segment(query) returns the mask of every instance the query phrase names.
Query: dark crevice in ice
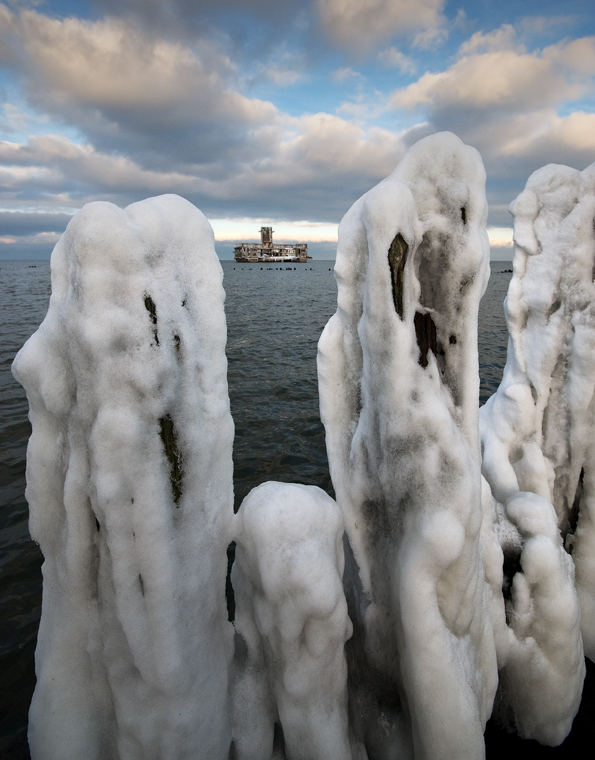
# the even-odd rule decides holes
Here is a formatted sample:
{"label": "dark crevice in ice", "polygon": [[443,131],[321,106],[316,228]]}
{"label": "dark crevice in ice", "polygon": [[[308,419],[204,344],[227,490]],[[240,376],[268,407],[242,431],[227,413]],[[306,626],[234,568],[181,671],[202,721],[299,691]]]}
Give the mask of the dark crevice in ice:
{"label": "dark crevice in ice", "polygon": [[159,420],[160,428],[160,436],[164,445],[166,456],[170,464],[170,482],[174,501],[177,506],[182,494],[182,485],[183,471],[181,454],[178,450],[173,421],[169,415],[167,415]]}
{"label": "dark crevice in ice", "polygon": [[552,315],[560,309],[561,305],[561,301],[560,299],[556,299],[552,305],[550,307],[547,314],[547,315],[546,319],[548,323]]}
{"label": "dark crevice in ice", "polygon": [[158,333],[157,328],[157,317],[156,308],[155,304],[150,295],[146,294],[144,300],[144,304],[149,314],[151,321],[154,326],[153,334],[154,334],[156,344],[159,345]]}
{"label": "dark crevice in ice", "polygon": [[140,576],[138,576],[141,594],[144,598],[145,594],[144,582],[141,574],[138,575]]}
{"label": "dark crevice in ice", "polygon": [[561,528],[561,534],[564,541],[564,545],[569,554],[572,554],[573,546],[573,540],[579,520],[580,512],[580,506],[584,489],[584,481],[585,471],[582,467],[580,474],[575,493],[573,504],[569,511],[568,515]]}
{"label": "dark crevice in ice", "polygon": [[283,730],[281,725],[276,721],[274,727],[273,752],[273,757],[286,758],[285,745]]}
{"label": "dark crevice in ice", "polygon": [[465,224],[467,223],[467,216],[466,209],[465,207],[461,207],[460,211],[461,213],[461,217],[464,225]]}
{"label": "dark crevice in ice", "polygon": [[226,588],[225,592],[228,617],[228,621],[232,623],[235,621],[235,595],[231,579],[231,573],[234,561],[235,561],[236,542],[232,540],[227,549],[227,567]]}
{"label": "dark crevice in ice", "polygon": [[502,593],[505,601],[506,617],[507,623],[509,623],[509,607],[512,602],[512,587],[515,574],[522,571],[520,560],[521,552],[521,548],[517,546],[511,546],[509,547],[503,547],[503,578]]}
{"label": "dark crevice in ice", "polygon": [[429,313],[415,312],[414,323],[417,343],[420,350],[419,363],[424,369],[428,364],[428,351],[431,350],[436,357],[438,354],[437,334],[436,327]]}
{"label": "dark crevice in ice", "polygon": [[404,270],[407,258],[408,246],[401,234],[397,233],[389,248],[388,255],[388,260],[391,272],[391,279],[394,305],[397,313],[402,320],[403,318],[403,288]]}

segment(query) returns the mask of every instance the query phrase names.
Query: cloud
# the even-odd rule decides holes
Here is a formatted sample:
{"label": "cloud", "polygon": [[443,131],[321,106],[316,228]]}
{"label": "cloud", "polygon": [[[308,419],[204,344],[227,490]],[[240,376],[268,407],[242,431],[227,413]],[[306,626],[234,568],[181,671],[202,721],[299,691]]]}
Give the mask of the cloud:
{"label": "cloud", "polygon": [[[103,198],[123,205],[143,197],[166,192],[181,193],[211,216],[225,214],[232,204],[238,214],[337,222],[355,198],[393,170],[404,150],[404,137],[379,128],[367,130],[339,116],[317,113],[294,118],[278,110],[272,103],[246,96],[239,91],[243,73],[217,43],[203,37],[192,42],[161,38],[153,31],[138,27],[126,16],[95,21],[50,18],[35,11],[13,13],[0,4],[0,40],[9,47],[13,71],[19,75],[31,106],[79,129],[81,136],[77,141],[53,134],[0,144],[0,160],[6,165],[0,176],[6,199],[46,205],[79,206],[88,199]],[[280,46],[274,55],[280,77],[291,53]]]}
{"label": "cloud", "polygon": [[274,218],[297,219],[336,223],[355,199],[392,170],[404,152],[406,134],[399,135],[377,128],[366,130],[337,116],[315,114],[296,118],[285,117],[281,126],[271,130],[266,152],[261,152],[259,160],[233,163],[233,172],[229,167],[212,172],[211,166],[188,165],[184,171],[157,171],[144,168],[129,157],[101,152],[89,144],[79,145],[63,136],[34,136],[24,143],[0,141],[0,183],[5,203],[36,205],[40,207],[78,207],[89,200],[102,199],[124,205],[150,195],[171,192],[180,194],[192,201],[211,217],[225,215],[231,204],[239,215],[261,216],[264,211]]}
{"label": "cloud", "polygon": [[508,205],[521,191],[528,176],[539,167],[552,162],[567,164],[581,169],[590,164],[595,156],[595,115],[580,107],[580,99],[591,96],[595,90],[595,36],[570,41],[564,40],[541,50],[529,51],[519,43],[514,28],[505,25],[491,33],[477,32],[459,48],[459,59],[444,71],[433,73],[427,72],[412,84],[393,93],[392,103],[395,107],[423,113],[434,129],[453,131],[482,154],[489,178],[488,193],[491,223],[504,226],[509,223]]}
{"label": "cloud", "polygon": [[585,166],[595,155],[595,114],[576,111],[565,117],[559,117],[556,113],[544,114],[542,122],[532,130],[522,130],[501,144],[500,152],[507,157],[539,160],[548,155],[552,157],[550,162],[556,161],[562,163],[568,162],[572,164],[581,163]]}
{"label": "cloud", "polygon": [[512,227],[488,227],[487,229],[490,247],[505,248],[513,248],[513,231]]}
{"label": "cloud", "polygon": [[462,107],[480,109],[491,107],[503,108],[538,107],[554,103],[563,98],[574,99],[583,94],[580,86],[569,83],[562,73],[555,70],[551,60],[534,54],[520,54],[512,50],[502,50],[463,57],[447,70],[436,74],[426,73],[418,81],[395,93],[392,100],[395,105],[409,109],[430,106],[434,109]]}
{"label": "cloud", "polygon": [[298,83],[303,77],[303,73],[297,70],[277,68],[278,67],[269,67],[263,71],[263,74],[277,85],[280,86],[288,86]]}
{"label": "cloud", "polygon": [[550,46],[544,49],[543,56],[554,64],[556,64],[566,69],[567,71],[581,75],[591,76],[595,76],[595,36],[590,36],[573,40],[569,42]]}
{"label": "cloud", "polygon": [[295,51],[288,49],[285,43],[282,42],[275,47],[267,46],[267,58],[266,63],[260,63],[255,76],[247,78],[251,86],[262,80],[268,80],[280,87],[285,87],[293,85],[305,79],[305,64],[304,57]]}
{"label": "cloud", "polygon": [[211,155],[224,144],[240,144],[243,131],[274,120],[277,111],[271,103],[245,97],[235,89],[238,74],[235,66],[216,44],[203,39],[190,46],[142,33],[126,20],[110,18],[89,23],[75,18],[54,19],[32,11],[13,14],[4,8],[0,20],[0,44],[11,51],[13,70],[21,76],[29,102],[35,107],[77,126],[102,147],[123,147],[131,153],[153,150],[155,155],[166,156],[170,164],[178,145],[184,145],[186,161],[193,142],[196,159]]}
{"label": "cloud", "polygon": [[248,3],[244,0],[160,0],[95,0],[95,4],[111,15],[132,18],[137,26],[147,29],[184,37],[203,33],[208,26],[213,24],[221,14],[239,17],[240,23],[245,21],[246,17],[274,25],[284,23],[302,9],[303,2],[292,0],[252,0]]}
{"label": "cloud", "polygon": [[[481,151],[490,174],[489,197],[496,214],[491,223],[505,226],[506,208],[530,172],[551,160],[584,166],[593,155],[593,116],[587,107],[562,108],[589,91],[595,71],[594,38],[563,41],[540,50],[527,50],[512,26],[476,33],[460,47],[457,58],[443,71],[427,72],[389,98],[400,124],[424,121],[399,133],[367,124],[388,122],[386,93],[371,89],[374,62],[413,74],[413,61],[385,40],[404,32],[418,44],[453,27],[442,20],[443,0],[359,0],[315,0],[335,43],[346,47],[382,43],[383,51],[368,62],[365,77],[344,64],[330,75],[335,81],[355,84],[352,102],[337,104],[337,90],[329,91],[334,114],[313,112],[294,117],[268,101],[249,96],[258,83],[269,91],[313,78],[307,53],[297,48],[287,29],[245,67],[226,30],[216,32],[213,20],[226,14],[238,24],[259,17],[265,30],[268,1],[243,3],[238,0],[191,2],[187,0],[124,0],[115,14],[98,21],[52,18],[36,10],[13,11],[0,4],[0,56],[25,94],[3,110],[8,142],[0,143],[0,184],[7,209],[70,210],[98,197],[123,205],[150,195],[173,191],[189,199],[213,219],[233,214],[251,219],[298,220],[336,224],[352,202],[392,170],[409,145],[432,131],[450,129]],[[278,18],[294,18],[309,5],[305,2],[281,3]],[[25,130],[38,131],[42,128],[55,134],[25,137]],[[192,17],[191,33],[174,32]],[[31,228],[27,237],[56,230]],[[310,101],[319,108],[322,89]],[[301,106],[287,100],[293,114]],[[257,48],[250,28],[245,35]],[[57,133],[68,124],[68,137]],[[146,23],[136,23],[144,12]]]}
{"label": "cloud", "polygon": [[31,122],[31,116],[15,105],[10,103],[4,103],[2,106],[2,112],[0,115],[0,128],[5,133],[21,132],[27,129]]}
{"label": "cloud", "polygon": [[71,217],[67,214],[59,213],[36,213],[16,211],[10,212],[4,211],[0,211],[0,236],[4,237],[21,236],[27,236],[34,235],[38,233],[49,234],[63,232]]}
{"label": "cloud", "polygon": [[458,52],[460,56],[496,52],[504,50],[516,50],[521,53],[525,52],[524,46],[516,44],[515,40],[516,36],[516,29],[510,24],[504,24],[499,28],[487,34],[481,31],[474,33],[470,39],[461,44]]}
{"label": "cloud", "polygon": [[378,60],[385,68],[397,68],[403,73],[415,73],[416,67],[412,59],[404,54],[393,46],[392,46],[387,49],[382,51],[378,54]]}
{"label": "cloud", "polygon": [[214,230],[216,242],[230,241],[234,242],[244,240],[248,241],[252,240],[256,241],[260,240],[260,226],[274,226],[274,239],[279,242],[337,242],[338,228],[337,224],[318,223],[306,221],[297,221],[275,220],[268,218],[236,218],[234,219],[211,219],[210,222]]}
{"label": "cloud", "polygon": [[522,47],[514,46],[514,30],[508,24],[495,32],[487,35],[476,33],[460,49],[461,58],[447,70],[439,73],[426,73],[416,82],[393,94],[393,104],[406,108],[417,108],[430,105],[432,109],[461,107],[483,109],[490,107],[520,109],[537,108],[554,104],[562,100],[575,100],[592,90],[593,82],[585,82],[585,75],[593,76],[595,72],[595,37],[588,37],[547,47],[541,52],[526,53]]}
{"label": "cloud", "polygon": [[[29,77],[29,87],[48,102],[55,100],[63,107],[69,102],[102,109],[108,112],[122,107],[151,109],[156,107],[174,110],[192,109],[194,116],[198,111],[191,100],[216,108],[217,113],[237,107],[237,93],[225,90],[226,82],[235,72],[234,64],[213,44],[201,39],[193,48],[180,43],[142,34],[132,25],[123,20],[110,18],[89,23],[76,18],[53,19],[33,11],[12,14],[4,8],[0,20],[0,38],[12,52],[12,63]],[[245,102],[244,107],[250,109],[251,104]]]}
{"label": "cloud", "polygon": [[348,67],[342,67],[332,72],[331,77],[333,81],[338,83],[343,82],[347,80],[361,77],[361,74]]}
{"label": "cloud", "polygon": [[444,0],[317,0],[318,10],[322,26],[329,39],[340,47],[361,52],[367,52],[380,43],[398,34],[417,32],[419,41],[423,45],[423,39],[435,38],[444,22],[442,14]]}
{"label": "cloud", "polygon": [[60,190],[68,187],[72,198],[85,198],[95,193],[140,191],[156,193],[183,191],[193,182],[193,178],[175,172],[163,173],[144,170],[125,156],[102,154],[89,145],[77,145],[67,138],[60,136],[32,136],[25,145],[0,140],[0,162],[4,165],[0,174],[0,187],[10,194],[11,190],[19,193],[27,186],[30,191],[41,194]]}

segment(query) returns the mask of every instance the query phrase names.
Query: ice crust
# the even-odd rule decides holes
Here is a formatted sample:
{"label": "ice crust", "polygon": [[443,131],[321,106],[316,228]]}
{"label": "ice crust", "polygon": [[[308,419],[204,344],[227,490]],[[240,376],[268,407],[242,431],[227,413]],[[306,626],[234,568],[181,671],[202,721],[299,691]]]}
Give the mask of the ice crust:
{"label": "ice crust", "polygon": [[351,757],[347,707],[347,667],[343,644],[353,633],[342,585],[344,562],[342,539],[344,531],[342,515],[334,500],[318,487],[268,482],[252,490],[244,500],[239,511],[238,541],[232,579],[236,597],[236,638],[238,645],[236,680],[234,692],[236,722],[234,735],[237,760],[268,760],[274,756],[274,734],[275,724],[282,727],[286,755],[293,760],[345,760]]}
{"label": "ice crust", "polygon": [[36,654],[37,684],[30,711],[29,741],[33,760],[227,758],[232,732],[227,678],[233,652],[233,630],[225,611],[226,548],[232,536],[232,426],[227,389],[222,275],[209,222],[195,207],[177,196],[164,196],[133,204],[122,210],[109,203],[90,203],[74,216],[52,256],[52,295],[46,319],[15,358],[13,373],[27,390],[33,431],[27,457],[27,498],[30,508],[30,532],[44,553],[42,615]]}
{"label": "ice crust", "polygon": [[[33,760],[480,760],[485,756],[483,730],[490,714],[525,738],[556,746],[566,737],[579,704],[584,673],[583,648],[595,660],[595,283],[595,164],[583,172],[550,165],[533,174],[511,209],[515,219],[515,263],[505,307],[510,336],[506,369],[499,389],[478,414],[477,312],[489,275],[485,173],[479,154],[448,132],[416,142],[390,176],[358,200],[341,221],[336,266],[338,308],[321,335],[318,351],[320,401],[336,501],[314,486],[269,482],[254,488],[233,515],[232,447],[233,433],[226,379],[224,294],[211,226],[199,211],[178,196],[160,196],[120,209],[108,203],[90,203],[74,216],[52,255],[52,294],[46,319],[16,357],[12,371],[28,392],[32,430],[26,461],[31,534],[44,551],[42,616],[36,653],[37,684],[30,711],[29,740]],[[225,595],[227,547],[237,542],[232,574],[236,620],[229,622]]]}
{"label": "ice crust", "polygon": [[478,758],[484,756],[483,733],[497,685],[495,647],[480,542],[482,516],[478,426],[477,311],[489,274],[489,251],[486,229],[485,173],[479,153],[445,132],[421,140],[411,148],[394,172],[355,203],[341,222],[335,271],[338,285],[338,308],[320,337],[318,359],[321,416],[325,426],[331,475],[354,557],[347,587],[355,633],[349,651],[351,697],[362,717],[357,733],[372,757],[388,757],[392,746],[399,746],[403,755],[419,758]]}
{"label": "ice crust", "polygon": [[513,635],[498,654],[502,669],[500,705],[514,712],[514,721],[521,736],[556,745],[567,735],[579,704],[584,674],[582,635],[586,655],[595,660],[595,566],[593,425],[595,421],[595,302],[594,267],[595,163],[582,172],[564,166],[548,165],[532,174],[520,196],[513,203],[515,253],[513,274],[504,307],[510,336],[507,360],[501,385],[480,412],[480,423],[484,474],[495,498],[504,508],[504,518],[518,530],[518,540],[504,548],[504,554],[518,565],[506,605]]}

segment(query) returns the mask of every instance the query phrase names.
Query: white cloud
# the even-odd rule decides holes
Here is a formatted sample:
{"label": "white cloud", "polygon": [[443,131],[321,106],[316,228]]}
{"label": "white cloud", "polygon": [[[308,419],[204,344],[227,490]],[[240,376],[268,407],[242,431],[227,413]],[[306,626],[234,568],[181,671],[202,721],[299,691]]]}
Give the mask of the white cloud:
{"label": "white cloud", "polygon": [[348,67],[344,67],[337,69],[331,73],[331,77],[334,82],[343,82],[347,80],[361,77],[361,74]]}
{"label": "white cloud", "polygon": [[193,178],[175,172],[163,173],[144,170],[127,157],[99,153],[90,145],[78,145],[63,136],[31,136],[27,144],[22,144],[0,141],[0,161],[4,165],[0,171],[0,186],[5,190],[36,188],[45,190],[70,188],[84,197],[94,192],[100,194],[109,191],[129,191],[140,190],[151,193],[182,192],[193,187]]}
{"label": "white cloud", "polygon": [[588,107],[580,109],[580,100],[595,93],[595,37],[586,37],[571,41],[564,40],[541,50],[529,51],[517,42],[517,35],[511,26],[505,25],[488,35],[478,31],[459,48],[459,59],[443,71],[426,73],[410,85],[393,93],[392,104],[398,108],[422,112],[435,130],[450,130],[480,151],[486,166],[489,182],[490,217],[493,223],[505,224],[508,219],[507,206],[520,191],[531,173],[546,163],[561,163],[583,169],[595,159],[595,116]]}
{"label": "white cloud", "polygon": [[407,108],[426,106],[434,108],[455,107],[531,109],[577,99],[593,89],[593,84],[584,75],[595,75],[595,36],[549,46],[540,52],[527,53],[522,46],[514,46],[514,29],[508,24],[489,34],[478,32],[460,47],[460,58],[446,71],[435,73],[426,73],[416,82],[394,93],[393,104]]}
{"label": "white cloud", "polygon": [[303,78],[303,74],[299,70],[283,69],[275,67],[270,67],[264,70],[265,76],[273,81],[276,85],[283,86],[287,86],[292,85],[298,82]]}
{"label": "white cloud", "polygon": [[510,24],[504,24],[500,28],[489,33],[484,33],[481,31],[474,33],[469,40],[465,41],[460,47],[458,52],[460,56],[496,52],[504,50],[515,50],[521,53],[525,52],[524,46],[516,44],[515,40],[516,36],[516,29]]}
{"label": "white cloud", "polygon": [[579,154],[583,153],[587,161],[591,158],[595,158],[595,113],[575,112],[565,117],[560,117],[554,112],[542,115],[542,120],[531,129],[524,128],[501,142],[499,147],[501,155],[513,157],[524,157],[553,155],[562,151],[569,153]]}
{"label": "white cloud", "polygon": [[403,73],[415,73],[416,67],[412,59],[393,46],[392,46],[387,49],[382,51],[378,55],[378,60],[385,68],[397,68]]}
{"label": "white cloud", "polygon": [[276,220],[269,218],[236,218],[232,219],[211,219],[210,222],[214,230],[216,241],[260,240],[260,226],[272,226],[274,230],[274,239],[278,242],[337,242],[338,236],[338,226],[334,224],[300,221],[294,222],[290,221]]}
{"label": "white cloud", "polygon": [[31,116],[15,105],[10,103],[4,103],[2,107],[2,113],[0,116],[0,128],[6,133],[21,132],[27,129],[31,122]]}
{"label": "white cloud", "polygon": [[340,46],[359,51],[368,51],[379,43],[399,34],[407,32],[419,32],[435,39],[444,21],[442,14],[444,0],[317,0],[321,23],[326,33],[333,42]]}
{"label": "white cloud", "polygon": [[563,43],[546,47],[543,52],[543,57],[565,68],[569,71],[582,75],[592,76],[595,75],[595,36],[576,39],[567,43]]}
{"label": "white cloud", "polygon": [[321,113],[297,118],[283,117],[275,129],[271,130],[266,153],[261,153],[259,160],[236,163],[234,171],[210,172],[210,167],[188,165],[185,172],[147,170],[127,156],[103,153],[89,144],[79,145],[62,136],[32,136],[26,143],[0,142],[0,185],[7,199],[19,198],[21,203],[58,204],[61,208],[75,206],[99,198],[125,204],[148,195],[171,192],[184,195],[212,216],[218,203],[253,209],[276,206],[276,218],[289,211],[294,218],[312,208],[323,218],[337,220],[360,194],[392,171],[404,151],[403,136],[376,128],[368,131],[339,117]]}
{"label": "white cloud", "polygon": [[236,75],[235,67],[213,42],[198,39],[193,46],[145,35],[124,19],[110,18],[90,23],[76,18],[54,19],[30,10],[17,15],[0,6],[0,42],[13,52],[13,64],[24,72],[31,97],[47,107],[65,111],[69,105],[96,108],[108,113],[137,109],[145,112],[160,109],[171,119],[209,121],[224,117],[250,122],[270,118],[274,108],[271,104],[246,98],[228,86]]}
{"label": "white cloud", "polygon": [[557,102],[561,99],[574,99],[582,94],[582,87],[569,82],[563,74],[555,69],[551,59],[534,54],[520,54],[512,50],[503,50],[475,55],[465,56],[444,72],[424,74],[419,80],[393,95],[393,104],[410,109],[424,106],[457,108],[461,106],[478,108],[495,107],[501,108],[536,107]]}
{"label": "white cloud", "polygon": [[[21,75],[31,103],[78,127],[84,136],[78,144],[64,137],[46,136],[0,145],[0,157],[8,167],[0,176],[11,199],[42,203],[44,198],[60,195],[61,206],[75,205],[97,196],[123,204],[150,194],[173,192],[183,194],[213,216],[231,202],[239,213],[255,216],[265,208],[280,218],[303,218],[307,208],[318,219],[338,219],[358,195],[392,171],[404,150],[402,138],[383,129],[366,130],[343,117],[320,113],[294,118],[279,111],[272,103],[249,98],[237,91],[241,76],[216,44],[198,38],[193,44],[160,38],[122,17],[90,22],[74,18],[59,20],[30,10],[19,14],[7,11],[0,15],[0,39],[10,44],[14,70]],[[270,75],[271,64],[280,78],[293,77],[295,54],[280,43],[259,70]],[[345,69],[336,76],[351,78],[351,70]]]}
{"label": "white cloud", "polygon": [[511,248],[513,245],[513,229],[510,227],[488,227],[487,232],[488,232],[489,244],[493,247],[500,247]]}
{"label": "white cloud", "polygon": [[[391,172],[410,142],[435,130],[450,129],[482,151],[492,183],[524,181],[537,162],[559,161],[583,165],[594,155],[595,116],[585,109],[569,114],[561,106],[589,91],[595,71],[595,39],[566,40],[534,52],[518,43],[522,33],[508,24],[488,33],[478,32],[460,47],[458,58],[442,71],[427,72],[408,87],[392,94],[392,106],[421,111],[426,122],[401,133],[365,126],[387,118],[387,97],[373,88],[374,62],[414,74],[414,62],[387,39],[405,32],[418,46],[465,22],[461,13],[450,25],[442,19],[443,0],[315,0],[333,41],[357,53],[376,45],[383,51],[366,62],[365,77],[346,65],[333,71],[332,80],[350,84],[351,102],[336,106],[336,89],[328,96],[335,112],[290,116],[272,103],[247,95],[266,79],[282,88],[301,81],[323,89],[330,82],[308,81],[311,62],[286,29],[257,60],[253,52],[235,51],[223,30],[207,39],[197,24],[188,35],[161,32],[158,23],[142,25],[125,15],[95,21],[51,18],[38,11],[13,12],[0,4],[0,56],[24,90],[15,107],[5,107],[4,122],[12,142],[0,143],[0,182],[7,207],[72,208],[99,197],[122,204],[162,192],[179,192],[217,220],[233,212],[252,221],[265,214],[273,220],[312,218],[321,222],[338,219],[360,194]],[[41,132],[43,118],[51,125],[68,124],[68,136],[25,137],[30,131]],[[140,15],[145,0],[130,0]],[[241,7],[241,0],[225,0],[227,7]],[[504,210],[503,192],[492,200]],[[245,68],[239,62],[244,54],[252,57]],[[176,0],[180,13],[191,3]],[[246,29],[246,51],[254,41]],[[310,103],[320,103],[321,89]],[[411,116],[396,115],[411,125]]]}

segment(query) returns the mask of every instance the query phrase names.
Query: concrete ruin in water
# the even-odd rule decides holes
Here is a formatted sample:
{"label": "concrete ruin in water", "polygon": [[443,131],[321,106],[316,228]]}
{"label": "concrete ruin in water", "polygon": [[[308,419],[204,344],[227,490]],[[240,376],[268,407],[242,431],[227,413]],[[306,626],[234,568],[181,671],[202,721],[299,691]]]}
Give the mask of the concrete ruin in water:
{"label": "concrete ruin in water", "polygon": [[241,263],[288,262],[306,263],[312,257],[308,256],[307,243],[285,244],[273,244],[273,229],[269,227],[262,227],[260,231],[261,235],[261,243],[240,243],[234,247],[234,257],[236,261]]}

